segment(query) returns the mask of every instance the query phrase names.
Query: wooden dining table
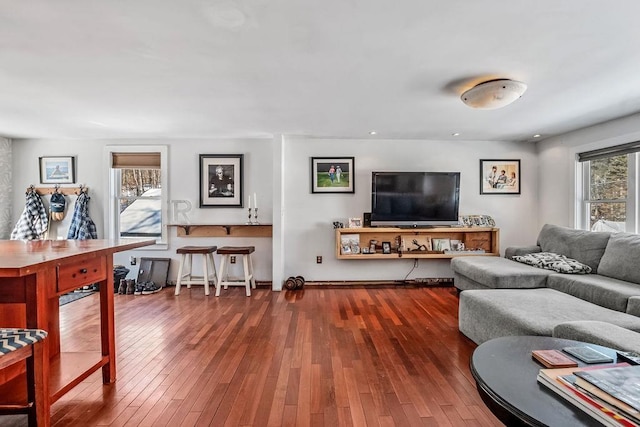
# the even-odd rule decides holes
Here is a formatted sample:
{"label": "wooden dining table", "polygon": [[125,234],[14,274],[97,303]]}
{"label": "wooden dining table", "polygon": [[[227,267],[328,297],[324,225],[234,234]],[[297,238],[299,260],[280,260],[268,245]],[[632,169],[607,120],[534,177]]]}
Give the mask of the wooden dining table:
{"label": "wooden dining table", "polygon": [[[113,254],[119,252],[155,244],[155,240],[36,240],[32,241],[0,240],[0,327],[22,327],[44,329],[49,333],[45,341],[49,358],[44,367],[45,377],[50,381],[43,386],[49,390],[49,400],[44,402],[47,411],[54,402],[101,367],[103,384],[113,383],[116,379]],[[101,351],[79,352],[61,352],[59,296],[85,286],[99,284],[100,335]],[[0,373],[0,378],[12,388],[7,392],[13,397],[17,386],[11,384],[14,378],[17,385],[21,372],[8,368]]]}

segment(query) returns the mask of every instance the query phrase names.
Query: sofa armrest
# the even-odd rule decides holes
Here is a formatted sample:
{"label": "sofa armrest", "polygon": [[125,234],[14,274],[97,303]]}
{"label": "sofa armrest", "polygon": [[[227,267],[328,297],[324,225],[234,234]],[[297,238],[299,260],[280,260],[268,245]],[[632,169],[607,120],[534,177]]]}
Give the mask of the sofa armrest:
{"label": "sofa armrest", "polygon": [[510,247],[506,248],[505,253],[505,257],[510,259],[514,256],[519,255],[525,255],[530,253],[534,253],[541,252],[540,246],[532,245],[533,246],[514,247]]}

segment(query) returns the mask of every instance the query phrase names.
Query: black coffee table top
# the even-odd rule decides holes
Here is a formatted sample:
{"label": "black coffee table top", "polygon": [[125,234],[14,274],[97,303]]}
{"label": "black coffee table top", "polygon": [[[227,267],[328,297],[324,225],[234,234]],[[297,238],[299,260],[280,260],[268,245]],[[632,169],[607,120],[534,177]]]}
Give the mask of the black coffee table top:
{"label": "black coffee table top", "polygon": [[[610,348],[569,340],[548,337],[530,336],[496,338],[480,345],[473,353],[471,361],[471,371],[476,381],[479,392],[483,400],[495,415],[508,426],[523,425],[546,426],[600,426],[601,424],[590,416],[538,382],[536,378],[539,371],[543,366],[531,358],[531,351],[541,349],[560,349],[570,346],[589,346],[616,359],[616,352]],[[581,361],[578,366],[586,366]]]}

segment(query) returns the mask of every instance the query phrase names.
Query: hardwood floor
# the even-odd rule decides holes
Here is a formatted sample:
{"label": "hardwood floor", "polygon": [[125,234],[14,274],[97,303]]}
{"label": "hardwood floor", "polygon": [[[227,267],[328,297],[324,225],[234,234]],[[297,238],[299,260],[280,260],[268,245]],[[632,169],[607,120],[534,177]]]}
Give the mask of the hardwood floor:
{"label": "hardwood floor", "polygon": [[[201,288],[195,287],[174,298],[172,287],[148,296],[115,295],[118,360],[116,384],[103,387],[99,373],[94,374],[52,406],[52,426],[197,426],[204,425],[223,426],[338,426],[486,426],[501,425],[486,408],[477,394],[469,369],[469,358],[476,345],[459,333],[457,327],[457,298],[454,288],[379,287],[339,288],[308,287],[300,291],[273,292],[259,287],[249,299],[241,288],[229,289],[220,297],[205,297]],[[99,350],[97,294],[60,307],[63,350]]]}

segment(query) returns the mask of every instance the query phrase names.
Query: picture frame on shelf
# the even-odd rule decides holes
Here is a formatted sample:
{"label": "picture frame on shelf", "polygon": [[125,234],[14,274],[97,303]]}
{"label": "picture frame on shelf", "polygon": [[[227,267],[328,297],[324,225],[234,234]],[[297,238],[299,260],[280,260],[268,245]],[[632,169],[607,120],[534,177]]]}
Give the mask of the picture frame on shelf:
{"label": "picture frame on shelf", "polygon": [[358,217],[352,217],[354,218],[349,218],[348,223],[349,228],[362,228],[362,219]]}
{"label": "picture frame on shelf", "polygon": [[439,251],[439,252],[447,250],[451,250],[451,242],[449,238],[433,238],[432,241],[432,246],[434,251]]}
{"label": "picture frame on shelf", "polygon": [[200,182],[200,208],[214,208],[218,207],[229,208],[243,208],[243,154],[200,154],[199,158]]}
{"label": "picture frame on shelf", "polygon": [[390,254],[391,252],[391,243],[387,241],[383,241],[382,244],[382,253],[385,254]]}
{"label": "picture frame on shelf", "polygon": [[75,157],[71,156],[63,156],[57,157],[47,156],[39,157],[40,182],[43,184],[67,184],[76,182],[75,163]]}
{"label": "picture frame on shelf", "polygon": [[480,159],[480,195],[491,194],[521,194],[521,165],[519,159]]}
{"label": "picture frame on shelf", "polygon": [[311,157],[311,193],[354,193],[355,184],[354,167],[354,157]]}

